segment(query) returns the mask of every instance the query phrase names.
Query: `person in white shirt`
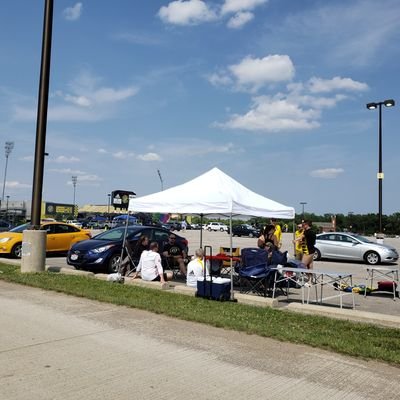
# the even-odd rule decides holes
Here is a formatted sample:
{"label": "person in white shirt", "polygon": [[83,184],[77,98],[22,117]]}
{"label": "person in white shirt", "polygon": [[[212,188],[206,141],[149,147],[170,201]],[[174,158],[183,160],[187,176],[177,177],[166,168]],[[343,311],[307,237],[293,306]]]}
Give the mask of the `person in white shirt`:
{"label": "person in white shirt", "polygon": [[[197,288],[197,281],[198,277],[204,277],[204,270],[205,266],[204,253],[203,249],[200,248],[195,251],[195,257],[187,266],[187,278],[186,282],[187,286]],[[205,275],[208,276],[208,269],[206,265],[207,270]]]}
{"label": "person in white shirt", "polygon": [[159,281],[163,283],[171,278],[170,274],[164,273],[161,261],[161,257],[158,251],[158,243],[153,241],[150,245],[150,250],[144,250],[140,256],[140,260],[135,273],[132,277],[135,278],[140,274],[142,279],[146,281]]}

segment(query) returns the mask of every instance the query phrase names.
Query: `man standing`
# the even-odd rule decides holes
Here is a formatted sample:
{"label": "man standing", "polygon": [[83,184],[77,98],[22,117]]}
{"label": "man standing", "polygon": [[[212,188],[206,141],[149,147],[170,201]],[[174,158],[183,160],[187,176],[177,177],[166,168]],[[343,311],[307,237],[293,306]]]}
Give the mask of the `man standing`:
{"label": "man standing", "polygon": [[140,272],[141,278],[146,281],[160,281],[162,285],[167,280],[171,278],[164,273],[161,262],[161,257],[158,251],[158,243],[153,241],[150,245],[150,250],[144,250],[141,254],[139,263],[133,276],[132,275],[133,279],[137,277]]}

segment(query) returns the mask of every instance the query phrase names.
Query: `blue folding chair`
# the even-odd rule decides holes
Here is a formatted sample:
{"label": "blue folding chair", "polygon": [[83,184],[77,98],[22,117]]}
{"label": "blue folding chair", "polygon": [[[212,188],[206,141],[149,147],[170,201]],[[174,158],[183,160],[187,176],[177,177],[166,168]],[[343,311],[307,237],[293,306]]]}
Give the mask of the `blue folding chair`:
{"label": "blue folding chair", "polygon": [[268,283],[272,272],[268,263],[268,254],[266,250],[257,248],[243,248],[241,252],[241,263],[238,270],[240,290],[241,293],[254,293],[258,295],[266,297],[268,289]]}

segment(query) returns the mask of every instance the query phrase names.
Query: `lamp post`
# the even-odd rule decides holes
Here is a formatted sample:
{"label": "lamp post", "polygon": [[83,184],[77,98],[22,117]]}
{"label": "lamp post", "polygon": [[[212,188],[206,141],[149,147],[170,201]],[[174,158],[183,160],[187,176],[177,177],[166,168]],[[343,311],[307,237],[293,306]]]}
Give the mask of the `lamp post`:
{"label": "lamp post", "polygon": [[9,198],[11,196],[7,195],[6,198],[7,199],[6,202],[6,219],[8,222],[8,214]]}
{"label": "lamp post", "polygon": [[159,169],[157,169],[157,171],[161,184],[161,191],[163,191],[163,179],[161,175],[161,173]]}
{"label": "lamp post", "polygon": [[304,206],[308,203],[306,202],[300,202],[300,203],[302,206],[302,218],[304,221]]}
{"label": "lamp post", "polygon": [[77,177],[78,176],[72,176],[73,192],[73,199],[74,213],[73,213],[75,217],[75,205],[76,193]]}
{"label": "lamp post", "polygon": [[109,217],[110,211],[111,195],[111,193],[108,193],[108,200],[107,213]]}
{"label": "lamp post", "polygon": [[369,103],[365,106],[370,110],[373,110],[377,108],[379,109],[379,126],[378,130],[379,150],[379,168],[377,176],[378,180],[378,187],[379,209],[379,218],[378,216],[379,222],[378,221],[379,229],[379,233],[382,233],[382,186],[384,175],[382,168],[382,105],[385,105],[387,107],[392,107],[395,105],[395,101],[393,99],[389,99],[382,102],[373,103]]}
{"label": "lamp post", "polygon": [[14,142],[8,141],[6,142],[5,143],[5,155],[6,161],[5,166],[4,179],[2,193],[1,201],[3,202],[4,201],[4,197],[6,180],[7,171],[8,163],[8,159],[11,152],[14,147]]}

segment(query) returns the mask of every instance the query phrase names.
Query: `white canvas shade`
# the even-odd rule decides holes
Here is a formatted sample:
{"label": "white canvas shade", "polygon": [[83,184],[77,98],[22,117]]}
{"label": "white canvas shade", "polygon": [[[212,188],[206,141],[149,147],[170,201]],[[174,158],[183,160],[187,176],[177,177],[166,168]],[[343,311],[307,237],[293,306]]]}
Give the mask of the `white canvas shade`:
{"label": "white canvas shade", "polygon": [[[255,193],[215,167],[209,171],[192,180],[164,191],[129,200],[128,212],[168,213],[209,215],[207,214],[216,214],[230,216],[230,248],[232,254],[232,216],[253,216],[284,219],[294,219],[295,211],[293,207],[286,206]],[[231,298],[233,301],[233,267],[231,258]],[[200,246],[202,246],[202,230],[200,230]]]}

